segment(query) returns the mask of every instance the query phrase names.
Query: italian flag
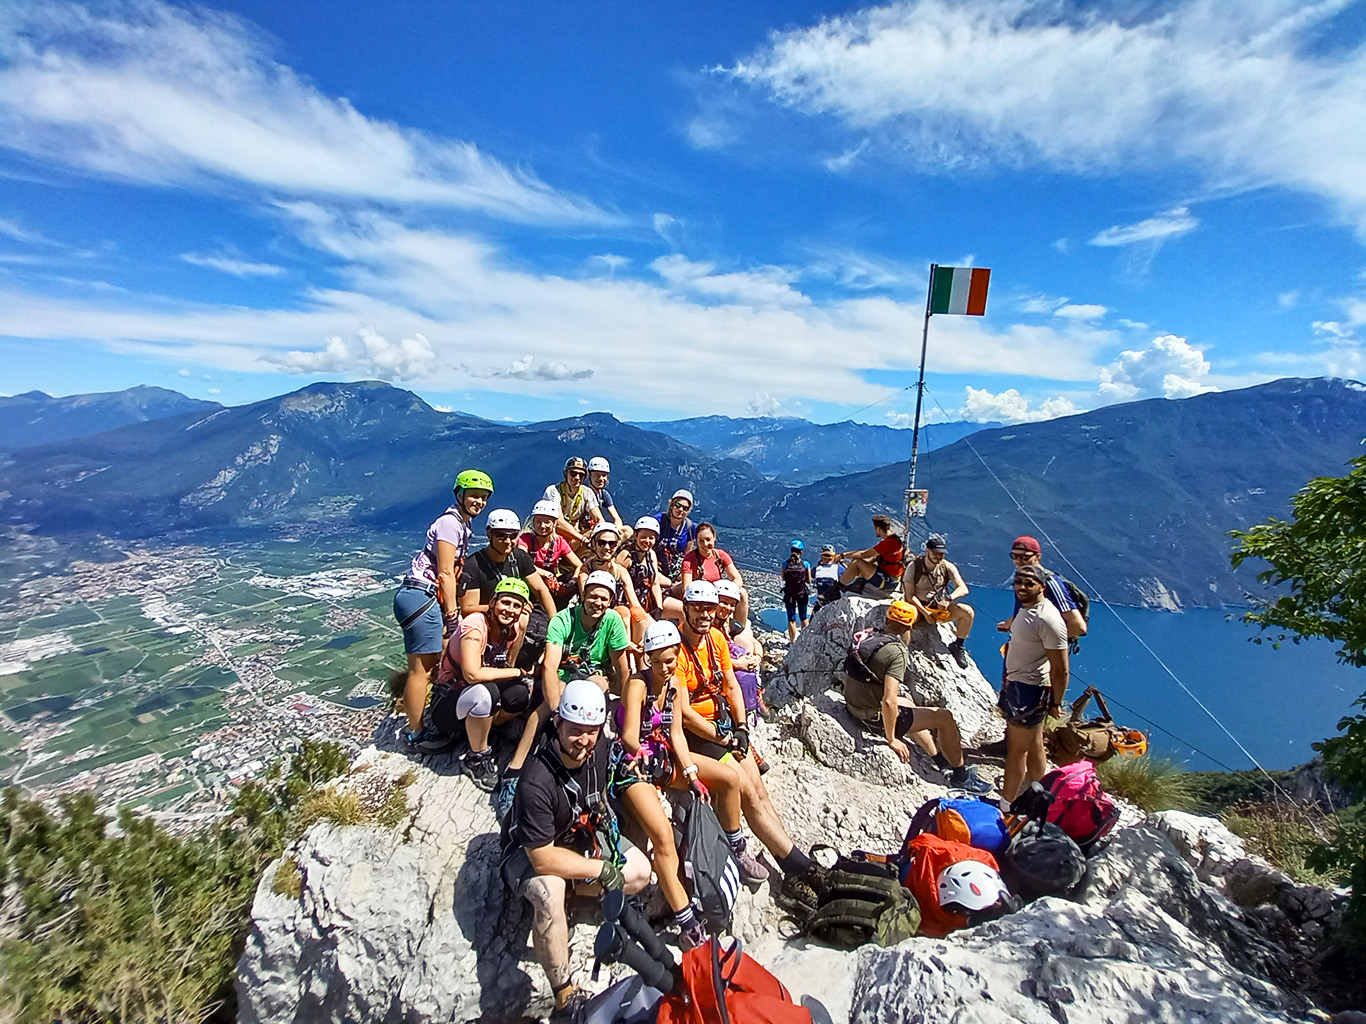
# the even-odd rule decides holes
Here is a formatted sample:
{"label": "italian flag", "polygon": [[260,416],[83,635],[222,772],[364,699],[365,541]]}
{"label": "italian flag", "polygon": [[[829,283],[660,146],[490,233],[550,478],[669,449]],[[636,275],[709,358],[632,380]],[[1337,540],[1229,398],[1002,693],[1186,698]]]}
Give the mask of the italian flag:
{"label": "italian flag", "polygon": [[988,268],[962,268],[935,266],[932,271],[929,308],[930,314],[953,314],[984,315],[985,311],[990,273]]}

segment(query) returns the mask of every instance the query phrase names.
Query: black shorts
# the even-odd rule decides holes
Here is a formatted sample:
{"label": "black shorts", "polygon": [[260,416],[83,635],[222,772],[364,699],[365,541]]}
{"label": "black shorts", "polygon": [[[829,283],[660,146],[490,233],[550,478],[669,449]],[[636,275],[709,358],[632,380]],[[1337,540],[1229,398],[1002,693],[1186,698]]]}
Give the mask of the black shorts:
{"label": "black shorts", "polygon": [[[904,738],[914,727],[915,708],[899,705],[894,732],[894,736],[898,738]],[[880,737],[884,737],[881,714],[870,720],[860,720],[866,730],[870,733]]]}
{"label": "black shorts", "polygon": [[687,745],[691,753],[710,758],[719,762],[727,763],[735,761],[733,750],[729,747],[719,743],[699,737],[691,733],[687,733]]}
{"label": "black shorts", "polygon": [[1040,726],[1046,718],[1051,690],[1049,686],[1038,685],[1015,681],[1008,681],[1003,686],[997,703],[1009,725],[1031,729]]}

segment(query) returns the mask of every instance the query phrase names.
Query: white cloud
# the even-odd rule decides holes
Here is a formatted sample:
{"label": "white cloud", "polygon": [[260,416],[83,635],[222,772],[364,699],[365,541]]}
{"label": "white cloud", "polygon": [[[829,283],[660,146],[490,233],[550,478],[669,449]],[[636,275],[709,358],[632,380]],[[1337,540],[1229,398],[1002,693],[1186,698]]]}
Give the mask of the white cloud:
{"label": "white cloud", "polygon": [[0,218],[0,234],[15,241],[28,244],[55,244],[40,233],[26,228],[17,222],[9,219]]}
{"label": "white cloud", "polygon": [[800,306],[809,304],[811,299],[790,286],[797,278],[795,272],[780,267],[765,266],[746,271],[717,274],[715,264],[693,261],[682,255],[674,254],[656,259],[650,265],[671,287],[704,297],[756,305]]}
{"label": "white cloud", "polygon": [[261,276],[278,277],[284,273],[284,268],[273,264],[243,260],[226,254],[212,254],[182,253],[180,259],[189,264],[213,269],[239,277]]}
{"label": "white cloud", "polygon": [[750,400],[747,407],[749,412],[754,416],[771,417],[779,415],[782,408],[782,402],[774,398],[766,392],[756,392]]}
{"label": "white cloud", "polygon": [[466,209],[518,221],[563,223],[606,222],[616,219],[586,201],[554,191],[529,172],[506,167],[467,142],[436,137],[364,115],[343,98],[329,97],[272,57],[262,35],[237,17],[206,9],[184,9],[154,0],[117,0],[94,8],[71,2],[23,4],[0,19],[0,146],[97,174],[152,183],[192,184],[207,179],[249,184],[279,194],[374,200]]}
{"label": "white cloud", "polygon": [[893,411],[888,411],[885,415],[889,425],[895,428],[912,428],[914,425],[914,413],[905,413]]}
{"label": "white cloud", "polygon": [[215,396],[222,394],[221,389],[217,388],[207,388],[207,394]]}
{"label": "white cloud", "polygon": [[847,248],[812,246],[808,248],[812,261],[804,270],[804,276],[832,280],[843,287],[859,291],[899,287],[914,283],[922,292],[925,287],[924,270],[909,268],[891,261]]}
{"label": "white cloud", "polygon": [[1366,375],[1366,349],[1354,328],[1361,321],[1353,321],[1347,325],[1334,321],[1316,321],[1311,324],[1314,331],[1328,347],[1316,355],[1329,375],[1359,379]]}
{"label": "white cloud", "polygon": [[1160,215],[1133,224],[1112,226],[1100,232],[1089,241],[1089,245],[1105,247],[1125,246],[1141,243],[1160,243],[1193,230],[1199,225],[1198,219],[1191,215],[1186,207],[1179,207]]}
{"label": "white cloud", "polygon": [[1293,308],[1298,304],[1300,297],[1300,292],[1296,290],[1278,293],[1277,299],[1278,305],[1283,309],[1288,309]]}
{"label": "white cloud", "polygon": [[610,253],[591,255],[587,262],[591,265],[600,265],[606,268],[610,277],[615,277],[617,271],[630,265],[633,261],[628,257]]}
{"label": "white cloud", "polygon": [[435,411],[442,413],[449,414],[453,412],[453,406],[434,404],[430,407]]}
{"label": "white cloud", "polygon": [[1144,350],[1124,350],[1109,366],[1102,368],[1099,394],[1103,400],[1113,402],[1155,397],[1184,398],[1216,390],[1206,379],[1210,372],[1210,365],[1201,350],[1192,346],[1183,338],[1172,335],[1156,337]]}
{"label": "white cloud", "polygon": [[476,377],[495,378],[529,381],[563,381],[588,379],[593,376],[593,370],[588,368],[574,369],[560,361],[542,361],[531,355],[527,355],[515,360],[507,367],[487,370],[470,370],[471,375]]}
{"label": "white cloud", "polygon": [[192,376],[192,372],[187,368],[182,368],[177,371],[179,376],[187,378]]}
{"label": "white cloud", "polygon": [[1016,389],[1007,389],[995,395],[986,389],[978,389],[967,385],[963,405],[959,410],[949,412],[952,418],[972,422],[988,422],[995,421],[1011,423],[1042,421],[1076,413],[1078,409],[1070,399],[1059,397],[1046,398],[1035,406]]}
{"label": "white cloud", "polygon": [[375,376],[387,380],[408,380],[426,378],[437,364],[437,354],[426,337],[419,333],[394,343],[378,333],[371,324],[362,324],[351,339],[334,336],[328,338],[323,350],[305,351],[290,351],[267,359],[283,369],[293,372]]}
{"label": "white cloud", "polygon": [[1097,320],[1104,317],[1108,311],[1106,306],[1094,304],[1076,304],[1068,303],[1061,306],[1054,311],[1054,315],[1061,318],[1085,321]]}
{"label": "white cloud", "polygon": [[1197,170],[1216,188],[1280,185],[1326,198],[1366,234],[1366,133],[1344,127],[1366,123],[1366,46],[1349,26],[1335,36],[1334,20],[1349,4],[1344,0],[1305,4],[1287,0],[1248,0],[1235,4],[1180,0],[1165,4],[1059,4],[1052,0],[905,0],[827,19],[818,25],[775,33],[761,49],[729,70],[731,77],[760,89],[778,103],[810,115],[836,118],[857,138],[876,133],[887,147],[920,166],[939,171],[985,164],[1042,165],[1067,172],[1096,173],[1178,164]]}
{"label": "white cloud", "polygon": [[862,153],[866,150],[869,144],[869,140],[865,138],[858,145],[835,156],[827,158],[821,162],[827,170],[837,173],[848,170]]}

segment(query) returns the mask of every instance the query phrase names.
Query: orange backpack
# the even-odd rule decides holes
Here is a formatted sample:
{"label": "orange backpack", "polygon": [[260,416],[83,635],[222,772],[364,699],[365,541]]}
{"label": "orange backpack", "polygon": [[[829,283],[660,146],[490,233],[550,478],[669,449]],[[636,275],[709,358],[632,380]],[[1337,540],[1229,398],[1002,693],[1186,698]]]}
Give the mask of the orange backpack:
{"label": "orange backpack", "polygon": [[938,877],[945,868],[965,860],[975,860],[999,872],[998,862],[990,853],[959,842],[943,839],[927,831],[912,839],[908,848],[911,859],[902,867],[901,881],[913,894],[921,909],[919,935],[941,939],[953,931],[966,927],[969,923],[966,915],[946,911],[940,905],[938,894]]}
{"label": "orange backpack", "polygon": [[741,950],[738,941],[726,950],[715,937],[684,953],[681,966],[682,987],[661,999],[657,1011],[656,1024],[812,1024],[812,1012],[793,1002],[789,993],[774,975]]}

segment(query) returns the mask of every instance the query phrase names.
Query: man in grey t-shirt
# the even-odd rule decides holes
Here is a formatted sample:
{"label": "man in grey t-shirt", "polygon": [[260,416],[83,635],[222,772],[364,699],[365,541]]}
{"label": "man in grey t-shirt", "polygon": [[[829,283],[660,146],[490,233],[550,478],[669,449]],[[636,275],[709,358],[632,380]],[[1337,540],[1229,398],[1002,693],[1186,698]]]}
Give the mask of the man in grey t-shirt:
{"label": "man in grey t-shirt", "polygon": [[1046,574],[1042,567],[1031,565],[1018,567],[1012,583],[1020,608],[1012,620],[1005,658],[1003,684],[998,703],[1006,720],[1006,765],[1001,787],[1003,810],[1028,783],[1041,779],[1047,768],[1042,725],[1049,714],[1060,716],[1069,676],[1067,629],[1057,609],[1045,598]]}
{"label": "man in grey t-shirt", "polygon": [[991,785],[977,777],[976,768],[965,765],[959,729],[950,710],[943,708],[918,706],[900,694],[901,685],[909,666],[911,629],[917,618],[916,610],[907,601],[895,601],[887,608],[885,630],[865,637],[853,646],[853,664],[863,667],[858,674],[846,674],[844,681],[846,705],[851,713],[873,731],[880,728],[889,746],[902,762],[910,762],[910,751],[903,738],[908,737],[931,756],[951,787],[978,794],[989,792]]}

